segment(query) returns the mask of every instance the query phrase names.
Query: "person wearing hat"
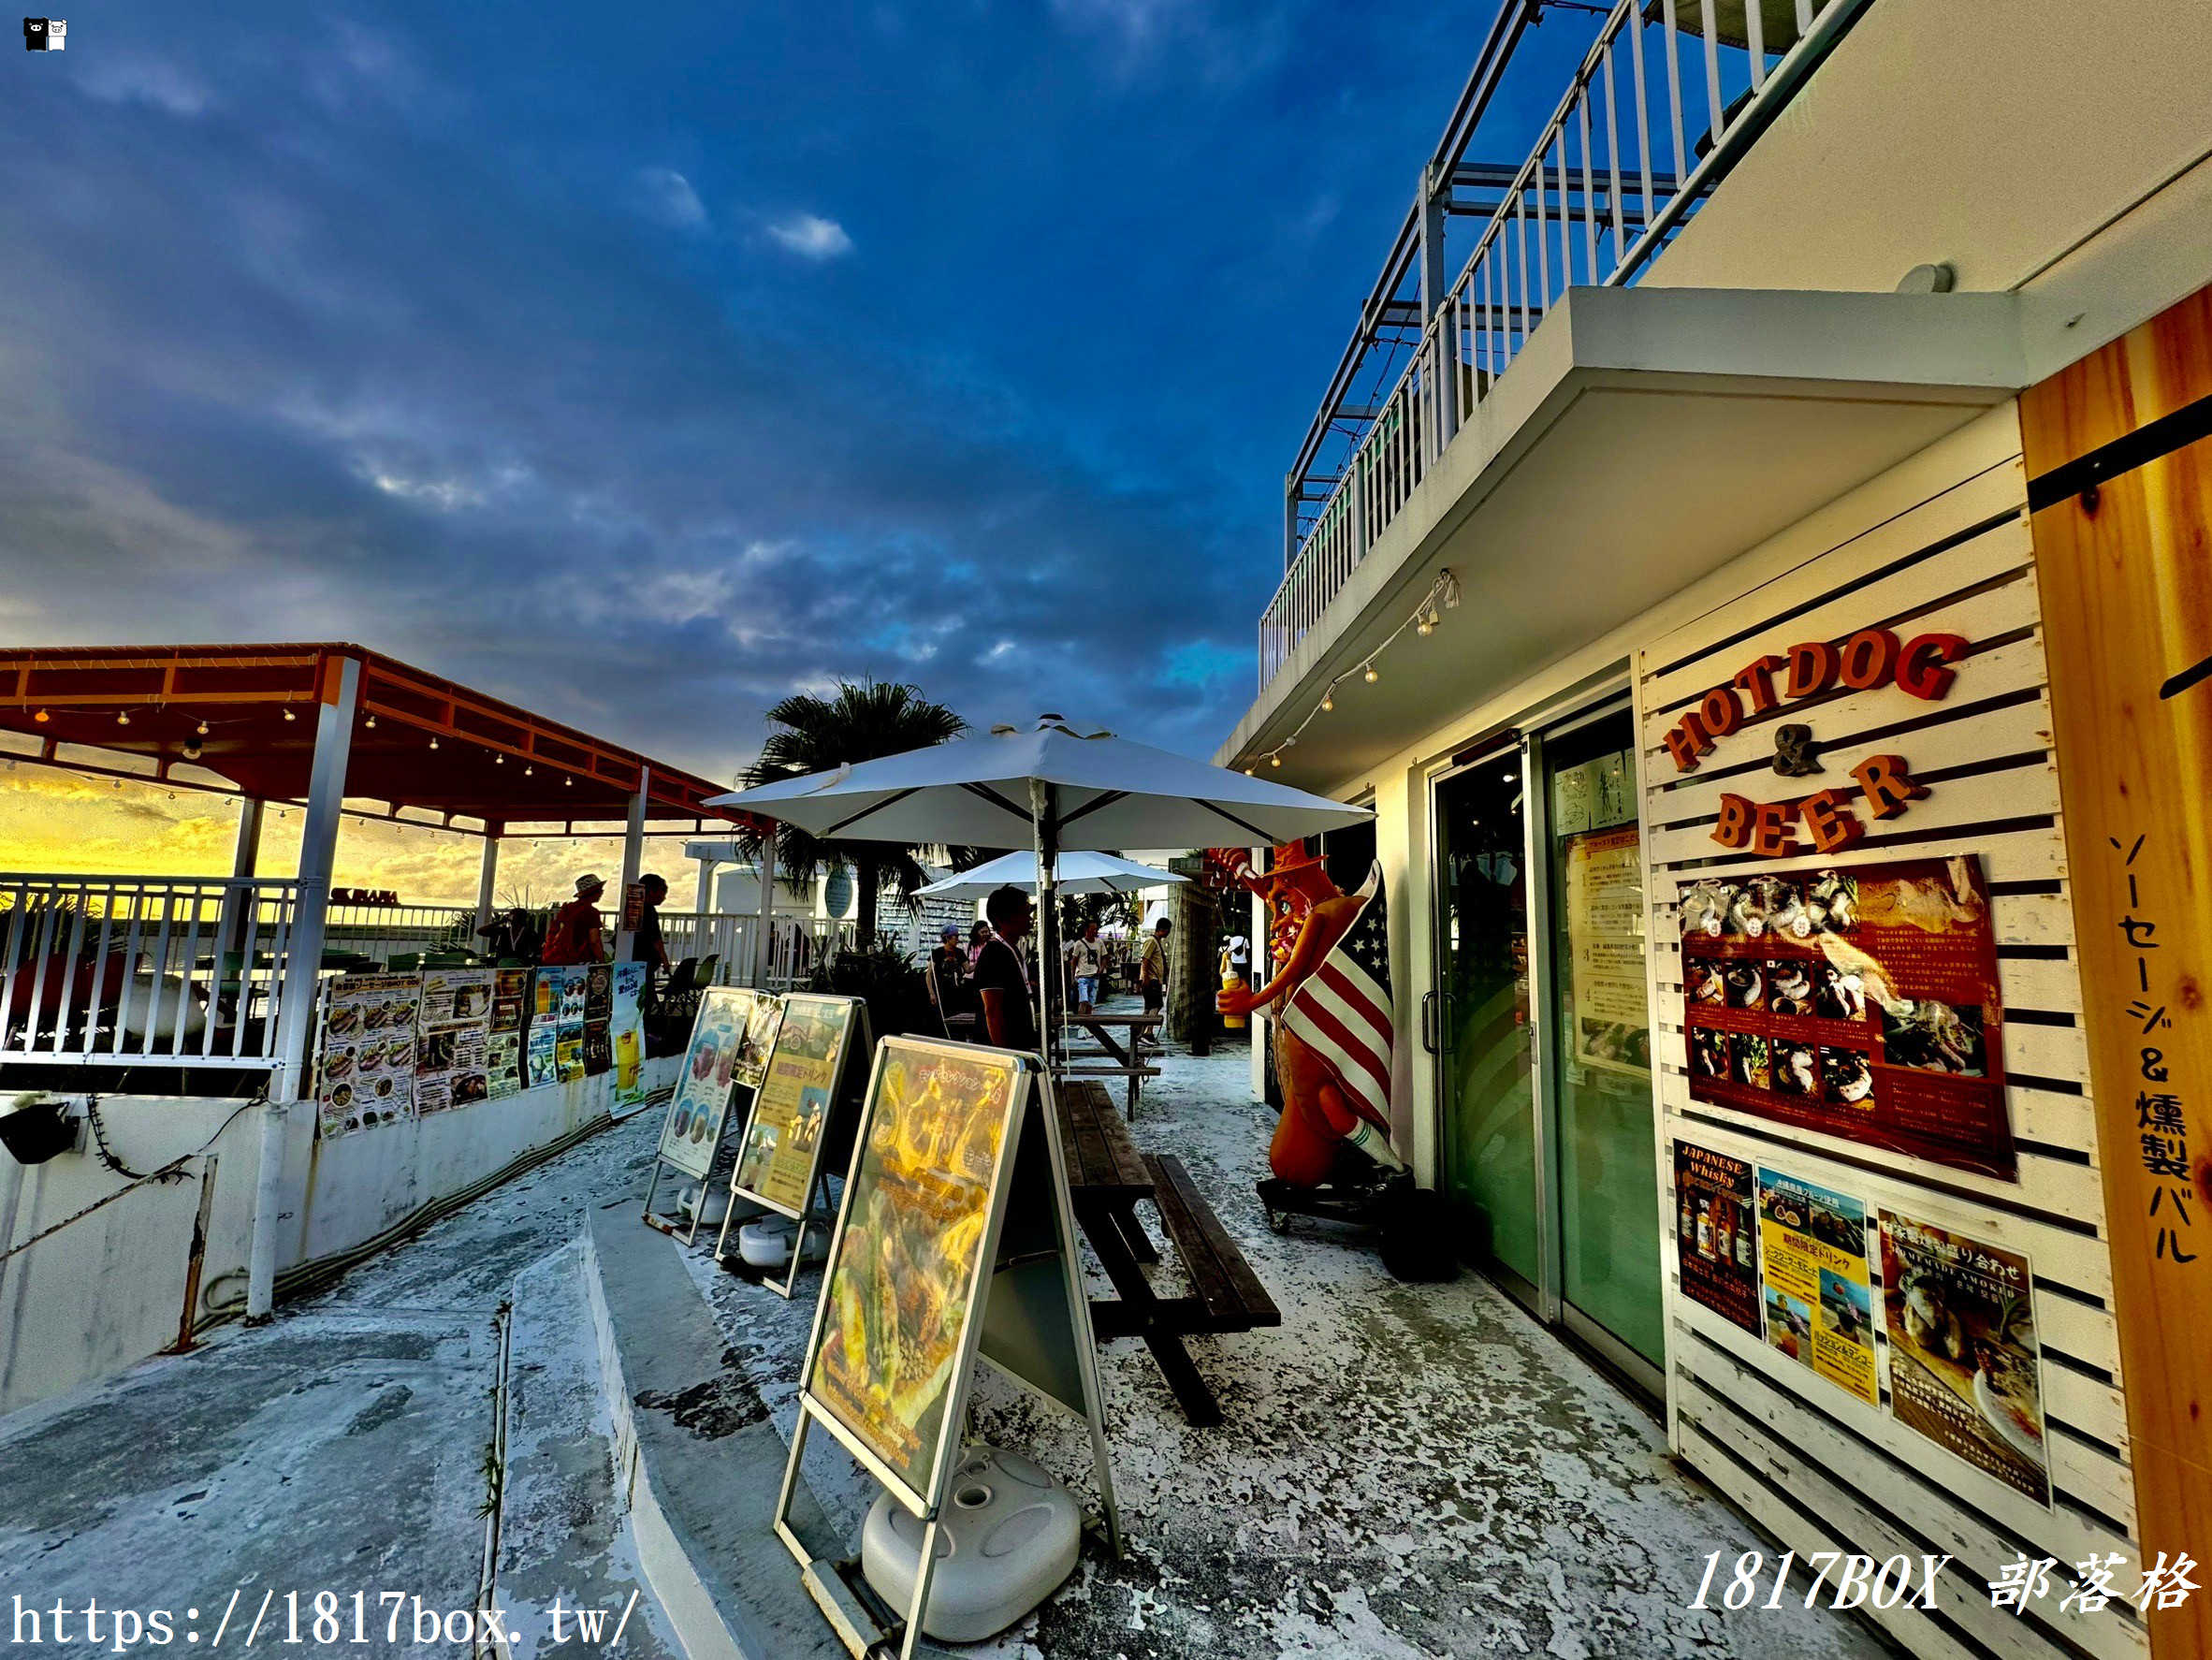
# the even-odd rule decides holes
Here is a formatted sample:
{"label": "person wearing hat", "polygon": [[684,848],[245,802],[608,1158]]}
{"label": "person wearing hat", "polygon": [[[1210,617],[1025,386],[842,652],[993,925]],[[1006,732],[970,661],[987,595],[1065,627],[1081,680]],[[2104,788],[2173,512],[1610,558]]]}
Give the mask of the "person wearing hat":
{"label": "person wearing hat", "polygon": [[940,928],[939,945],[932,951],[930,960],[943,1013],[950,1014],[963,1012],[966,1004],[967,954],[961,944],[961,931],[957,924],[948,924]]}
{"label": "person wearing hat", "polygon": [[541,961],[549,966],[595,963],[605,959],[604,923],[597,904],[605,888],[601,877],[589,873],[580,876],[575,882],[576,897],[555,912],[547,933]]}

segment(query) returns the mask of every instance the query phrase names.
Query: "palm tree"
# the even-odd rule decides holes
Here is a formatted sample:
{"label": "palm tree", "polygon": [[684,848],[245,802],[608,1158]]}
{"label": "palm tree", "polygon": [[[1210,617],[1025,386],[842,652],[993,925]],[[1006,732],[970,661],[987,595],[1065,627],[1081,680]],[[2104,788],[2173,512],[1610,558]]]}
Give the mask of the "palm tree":
{"label": "palm tree", "polygon": [[[767,718],[774,726],[756,762],[745,769],[741,782],[747,789],[798,774],[812,773],[942,743],[966,730],[966,722],[950,708],[925,699],[917,686],[877,681],[841,682],[834,699],[796,693],[768,709]],[[878,893],[886,876],[895,880],[901,898],[909,900],[927,878],[914,846],[879,841],[819,839],[790,824],[777,825],[775,855],[787,885],[796,893],[824,867],[850,862],[859,876],[858,932],[864,950],[877,939]],[[741,852],[758,861],[764,851],[759,832],[748,830],[737,837]]]}

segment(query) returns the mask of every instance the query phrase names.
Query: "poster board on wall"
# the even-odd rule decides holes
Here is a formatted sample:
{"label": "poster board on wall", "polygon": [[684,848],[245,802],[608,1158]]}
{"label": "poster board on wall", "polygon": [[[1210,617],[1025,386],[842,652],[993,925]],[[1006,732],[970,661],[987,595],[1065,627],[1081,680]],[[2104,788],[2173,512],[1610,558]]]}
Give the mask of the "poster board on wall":
{"label": "poster board on wall", "polygon": [[1784,1124],[2008,1180],[2017,1180],[2017,1161],[2005,1108],[2001,1051],[2002,1010],[1987,888],[1975,857],[1960,856],[1692,884],[1681,894],[1682,1009],[1692,1099],[1724,1105]]}
{"label": "poster board on wall", "polygon": [[531,969],[509,968],[492,969],[492,994],[489,1016],[486,1066],[489,1098],[497,1099],[516,1093],[526,1085],[524,1047],[530,1002]]}
{"label": "poster board on wall", "polygon": [[416,1032],[416,1096],[418,1112],[427,1113],[480,1102],[488,1097],[488,1051],[494,975],[492,969],[427,969],[422,977]]}
{"label": "poster board on wall", "polygon": [[2041,1381],[2041,1349],[2033,1319],[2033,1274],[2026,1255],[1885,1210],[1878,1214],[1892,1417],[1923,1437],[2047,1508],[2052,1499]]}
{"label": "poster board on wall", "polygon": [[903,1656],[914,1653],[939,1553],[939,1520],[950,1503],[978,1358],[1086,1420],[1109,1538],[1120,1550],[1118,1518],[1106,1455],[1086,1294],[1081,1281],[1059,1135],[1034,1056],[898,1037],[879,1043],[855,1153],[801,1375],[800,1412],[774,1526],[816,1592],[835,1566],[814,1559],[789,1524],[788,1512],[810,1428],[821,1424],[924,1526],[915,1586],[902,1625],[888,1634]]}
{"label": "poster board on wall", "polygon": [[421,977],[413,974],[348,975],[329,982],[324,992],[324,1019],[317,1083],[318,1131],[325,1140],[415,1115],[415,1031],[421,989]]}
{"label": "poster board on wall", "polygon": [[[1650,1070],[1650,1012],[1647,982],[1643,875],[1639,832],[1633,823],[1623,826],[1582,831],[1561,837],[1564,910],[1571,948],[1566,957],[1575,1029],[1569,1036],[1575,1059],[1584,1065],[1648,1080]],[[1591,780],[1584,794],[1598,787]]]}
{"label": "poster board on wall", "polygon": [[651,965],[640,962],[613,964],[608,1033],[615,1076],[614,1099],[618,1106],[633,1105],[645,1099],[643,1001],[649,985]]}
{"label": "poster board on wall", "polygon": [[1762,1308],[1767,1344],[1870,1406],[1877,1404],[1878,1386],[1873,1312],[1866,1242],[1866,1207],[1859,1200],[1798,1178],[1763,1168],[1758,1172]]}
{"label": "poster board on wall", "polygon": [[1674,1150],[1679,1276],[1682,1294],[1757,1337],[1761,1332],[1754,1167],[1747,1161],[1677,1139]]}

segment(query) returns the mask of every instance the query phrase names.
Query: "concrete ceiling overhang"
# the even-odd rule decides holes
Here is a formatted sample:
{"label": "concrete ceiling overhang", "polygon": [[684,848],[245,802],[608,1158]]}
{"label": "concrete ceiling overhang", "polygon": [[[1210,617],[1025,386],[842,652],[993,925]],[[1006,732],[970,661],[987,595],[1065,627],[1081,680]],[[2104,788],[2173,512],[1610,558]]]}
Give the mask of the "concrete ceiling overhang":
{"label": "concrete ceiling overhang", "polygon": [[[1802,517],[2012,396],[2028,382],[2017,298],[1992,294],[1915,295],[1577,287],[1544,319],[1215,756],[1220,764],[1246,765],[1297,730],[1336,679],[1335,711],[1316,718],[1271,778],[1323,789],[1392,755],[1450,718],[1625,623]],[[1356,671],[1447,567],[1460,577],[1463,602],[1429,638],[1407,632],[1378,665],[1379,683],[1363,684]]]}

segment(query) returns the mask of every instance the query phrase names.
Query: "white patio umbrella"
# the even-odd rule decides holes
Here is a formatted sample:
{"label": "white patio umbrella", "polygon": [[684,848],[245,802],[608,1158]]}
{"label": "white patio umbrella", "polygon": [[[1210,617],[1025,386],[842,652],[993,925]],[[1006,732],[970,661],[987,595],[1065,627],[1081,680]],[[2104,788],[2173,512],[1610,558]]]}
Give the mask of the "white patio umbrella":
{"label": "white patio umbrella", "polygon": [[[1184,876],[1104,853],[1083,851],[1061,853],[1055,875],[1055,891],[1078,894],[1135,894],[1140,890],[1186,881]],[[919,889],[919,896],[948,898],[982,898],[1005,884],[1035,892],[1038,886],[1037,861],[1034,849],[1008,853]]]}
{"label": "white patio umbrella", "polygon": [[[999,848],[1032,846],[1039,870],[1040,962],[1056,962],[1055,869],[1061,850],[1270,845],[1368,821],[1373,812],[1100,732],[1085,737],[1048,714],[1028,733],[1011,728],[713,797],[706,805],[735,807],[795,825],[817,837]],[[1051,1046],[1055,973],[1039,974],[1041,1041]]]}

